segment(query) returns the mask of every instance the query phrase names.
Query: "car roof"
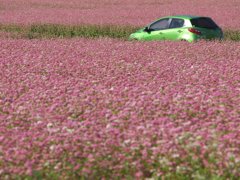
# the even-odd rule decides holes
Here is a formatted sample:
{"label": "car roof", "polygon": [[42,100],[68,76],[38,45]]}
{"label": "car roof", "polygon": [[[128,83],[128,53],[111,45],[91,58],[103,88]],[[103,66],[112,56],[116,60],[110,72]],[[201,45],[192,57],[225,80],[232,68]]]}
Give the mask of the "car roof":
{"label": "car roof", "polygon": [[164,17],[166,18],[176,18],[187,19],[191,19],[203,17],[204,16],[200,16],[188,15],[175,15],[171,16]]}

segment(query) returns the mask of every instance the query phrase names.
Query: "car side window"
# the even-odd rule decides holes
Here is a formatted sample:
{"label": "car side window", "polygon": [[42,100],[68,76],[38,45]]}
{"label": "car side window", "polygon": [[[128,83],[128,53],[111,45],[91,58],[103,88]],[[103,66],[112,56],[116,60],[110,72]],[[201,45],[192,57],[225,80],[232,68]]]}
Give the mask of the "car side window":
{"label": "car side window", "polygon": [[166,29],[169,27],[169,18],[164,18],[166,19],[162,19],[155,22],[150,25],[149,28],[150,29],[153,31],[161,30]]}
{"label": "car side window", "polygon": [[168,28],[178,28],[183,27],[184,23],[184,20],[182,19],[173,18],[170,24],[170,27]]}

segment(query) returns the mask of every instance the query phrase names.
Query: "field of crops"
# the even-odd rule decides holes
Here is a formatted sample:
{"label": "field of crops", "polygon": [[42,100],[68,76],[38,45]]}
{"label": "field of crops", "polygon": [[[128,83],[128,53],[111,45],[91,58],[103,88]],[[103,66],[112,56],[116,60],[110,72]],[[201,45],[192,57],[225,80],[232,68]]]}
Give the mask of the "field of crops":
{"label": "field of crops", "polygon": [[[240,178],[240,41],[240,17],[240,1],[233,0],[216,2],[212,0],[158,0],[66,0],[0,0],[0,179],[145,179],[212,179],[216,180],[235,179]],[[128,35],[139,27],[148,23],[159,17],[173,14],[189,14],[211,16],[224,30],[226,41],[200,41],[195,43],[179,42],[145,42],[127,41]]]}
{"label": "field of crops", "polygon": [[0,88],[0,172],[2,176],[10,175],[23,177],[28,174],[42,177],[66,177],[76,178],[80,176],[89,178],[102,177],[155,177],[159,176],[175,178],[183,176],[188,177],[238,177],[240,170],[240,126],[239,122],[240,104],[240,65],[239,61],[240,53],[240,43],[200,42],[195,44],[166,42],[142,43],[103,39],[95,40],[77,39],[73,40],[1,40],[0,61],[0,77],[1,81]]}
{"label": "field of crops", "polygon": [[240,7],[240,1],[236,0],[218,0],[217,2],[213,0],[150,0],[82,0],[56,0],[0,0],[0,22],[10,24],[14,23],[23,24],[36,23],[77,24],[81,23],[90,24],[127,24],[135,26],[144,25],[162,16],[181,14],[189,14],[209,16],[216,20],[219,25],[225,28],[229,28],[240,29],[239,17]]}

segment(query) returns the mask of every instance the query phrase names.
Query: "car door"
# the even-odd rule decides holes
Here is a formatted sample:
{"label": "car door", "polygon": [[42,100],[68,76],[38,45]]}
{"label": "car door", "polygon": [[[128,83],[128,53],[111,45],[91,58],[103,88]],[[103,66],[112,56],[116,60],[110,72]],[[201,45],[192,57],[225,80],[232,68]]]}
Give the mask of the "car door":
{"label": "car door", "polygon": [[148,31],[145,32],[143,39],[146,40],[164,40],[165,38],[165,32],[164,32],[169,26],[169,20],[171,19],[167,18],[164,18],[159,20],[155,22],[154,22],[148,26]]}
{"label": "car door", "polygon": [[165,39],[168,40],[179,40],[182,35],[184,31],[183,26],[184,28],[184,21],[185,23],[184,19],[174,18],[172,19],[171,19],[169,27],[166,31],[165,34]]}

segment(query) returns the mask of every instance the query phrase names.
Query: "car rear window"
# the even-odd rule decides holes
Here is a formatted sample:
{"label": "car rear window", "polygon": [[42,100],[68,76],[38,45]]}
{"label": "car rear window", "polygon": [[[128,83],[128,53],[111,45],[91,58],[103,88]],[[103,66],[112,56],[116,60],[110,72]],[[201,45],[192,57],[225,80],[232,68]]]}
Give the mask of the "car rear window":
{"label": "car rear window", "polygon": [[191,22],[193,26],[197,27],[210,29],[214,29],[218,28],[218,27],[214,21],[210,18],[194,18],[196,19],[191,19]]}

